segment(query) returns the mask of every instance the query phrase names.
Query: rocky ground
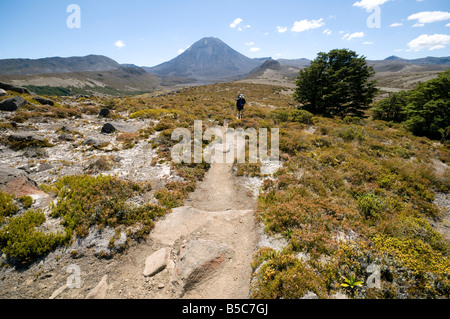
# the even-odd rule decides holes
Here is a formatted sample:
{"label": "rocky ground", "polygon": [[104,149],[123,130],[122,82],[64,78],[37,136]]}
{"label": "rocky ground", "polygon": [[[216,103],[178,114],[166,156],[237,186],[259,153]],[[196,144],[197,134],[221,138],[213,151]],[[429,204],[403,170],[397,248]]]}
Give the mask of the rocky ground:
{"label": "rocky ground", "polygon": [[[174,209],[167,217],[157,222],[149,237],[139,241],[129,241],[123,231],[113,247],[108,244],[115,233],[114,229],[91,229],[88,236],[74,242],[68,247],[59,248],[29,266],[21,268],[7,264],[6,256],[2,257],[3,266],[0,272],[0,298],[220,298],[248,298],[250,293],[251,264],[253,256],[261,245],[277,247],[281,244],[276,240],[265,236],[260,225],[256,223],[254,212],[258,190],[262,182],[260,178],[237,177],[232,164],[213,164],[203,181],[185,202],[185,206]],[[48,213],[48,206],[55,198],[41,190],[37,185],[53,183],[62,176],[89,173],[112,174],[124,180],[151,183],[154,191],[170,181],[176,181],[182,179],[173,173],[168,163],[154,163],[156,154],[147,140],[138,141],[132,148],[123,148],[117,137],[118,133],[134,133],[150,124],[150,120],[113,120],[97,115],[82,115],[76,118],[66,119],[35,118],[0,132],[2,139],[25,141],[45,141],[54,145],[46,148],[15,150],[5,144],[0,145],[2,181],[2,187],[14,187],[15,196],[31,195],[34,200],[32,209],[43,208]],[[62,229],[59,220],[47,216],[47,221],[43,227],[54,232]],[[155,201],[151,193],[132,199],[138,203]],[[2,122],[7,123],[14,114],[7,112],[0,112]],[[109,164],[107,168],[100,166],[105,158]],[[124,246],[125,250],[118,253],[114,248]],[[107,131],[112,126],[116,134]],[[106,254],[111,258],[100,258]]]}

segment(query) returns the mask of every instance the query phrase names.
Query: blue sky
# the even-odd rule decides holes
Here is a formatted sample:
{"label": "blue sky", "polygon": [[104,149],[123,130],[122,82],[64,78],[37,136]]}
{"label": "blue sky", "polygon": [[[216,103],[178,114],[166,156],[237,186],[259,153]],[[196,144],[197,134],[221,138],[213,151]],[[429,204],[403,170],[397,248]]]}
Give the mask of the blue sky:
{"label": "blue sky", "polygon": [[[229,0],[225,1],[211,0],[130,0],[126,1],[120,0],[0,0],[0,30],[2,30],[0,50],[0,59],[13,58],[31,58],[81,56],[92,54],[105,55],[121,63],[131,63],[141,66],[153,66],[172,59],[201,38],[211,36],[219,38],[236,50],[249,57],[298,58],[314,59],[318,52],[324,52],[337,48],[349,48],[370,59],[383,59],[392,55],[408,58],[431,56],[450,56],[450,2],[446,0],[291,0]],[[70,4],[76,4],[80,10],[80,28],[68,28],[67,20],[75,11],[66,12]]]}

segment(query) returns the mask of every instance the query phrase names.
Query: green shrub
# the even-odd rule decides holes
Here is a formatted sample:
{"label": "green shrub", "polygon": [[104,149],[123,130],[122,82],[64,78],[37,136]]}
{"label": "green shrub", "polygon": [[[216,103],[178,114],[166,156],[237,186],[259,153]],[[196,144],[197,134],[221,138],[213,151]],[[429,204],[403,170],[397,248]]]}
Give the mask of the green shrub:
{"label": "green shrub", "polygon": [[291,113],[291,117],[292,121],[299,123],[306,124],[313,124],[312,120],[313,116],[313,114],[305,110],[304,110],[298,109],[300,110],[295,110],[292,112]]}
{"label": "green shrub", "polygon": [[67,235],[63,234],[46,233],[35,229],[45,222],[45,214],[41,211],[29,211],[23,215],[15,217],[10,219],[8,224],[0,230],[0,249],[9,257],[11,257],[22,263],[28,263],[36,258],[44,255],[51,251],[58,246],[65,243],[69,238]]}
{"label": "green shrub", "polygon": [[24,197],[20,197],[19,200],[21,202],[25,209],[27,209],[31,207],[33,203],[33,201],[32,197],[28,196],[22,196]]}
{"label": "green shrub", "polygon": [[109,226],[114,227],[120,225],[132,225],[135,223],[141,223],[145,226],[149,226],[148,231],[153,225],[152,219],[164,215],[165,210],[153,205],[148,205],[141,207],[137,207],[131,204],[127,204],[126,201],[144,190],[139,184],[130,182],[123,181],[111,176],[101,176],[94,177],[86,175],[80,176],[67,176],[60,179],[54,185],[57,195],[57,203],[52,206],[52,216],[57,217],[62,217],[62,222],[68,233],[76,232],[77,236],[82,237],[86,236],[90,227],[96,225],[102,227]]}
{"label": "green shrub", "polygon": [[[301,261],[292,255],[283,252],[277,253],[271,251],[261,250],[258,254],[259,265],[254,263],[252,267],[261,266],[254,275],[255,280],[252,286],[252,293],[251,298],[258,299],[299,299],[309,292],[314,292],[320,298],[326,298],[326,290],[324,278],[320,274],[316,274],[313,270]],[[265,263],[261,264],[262,261],[266,261]]]}
{"label": "green shrub", "polygon": [[445,274],[448,276],[450,273],[450,261],[447,257],[442,255],[442,253],[434,251],[429,244],[426,243],[419,239],[406,239],[391,237],[384,235],[376,235],[373,240],[375,247],[381,251],[396,257],[401,263],[411,269],[416,274],[424,274],[427,272],[431,272],[437,274]]}
{"label": "green shrub", "polygon": [[346,142],[350,142],[355,140],[360,141],[364,141],[366,133],[363,127],[357,126],[351,125],[353,126],[348,126],[342,127],[336,130],[336,135],[341,138]]}
{"label": "green shrub", "polygon": [[374,193],[369,193],[362,195],[357,198],[357,202],[360,212],[367,218],[371,218],[376,217],[382,212],[385,210],[385,203],[378,196],[373,194]]}
{"label": "green shrub", "polygon": [[2,223],[4,218],[7,217],[11,216],[19,211],[19,209],[14,203],[14,196],[11,195],[0,191],[0,226]]}

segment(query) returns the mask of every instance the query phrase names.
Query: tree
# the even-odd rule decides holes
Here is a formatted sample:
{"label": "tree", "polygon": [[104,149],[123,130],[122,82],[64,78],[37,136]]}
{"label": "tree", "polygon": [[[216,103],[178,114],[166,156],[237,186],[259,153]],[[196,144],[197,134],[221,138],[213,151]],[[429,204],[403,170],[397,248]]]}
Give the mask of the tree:
{"label": "tree", "polygon": [[345,49],[336,50],[325,53],[321,52],[309,67],[300,71],[296,83],[297,86],[293,96],[295,100],[302,104],[300,108],[308,111],[314,114],[319,114],[327,116],[339,116],[343,117],[347,115],[363,116],[364,112],[372,102],[377,90],[375,87],[376,80],[371,80],[375,73],[372,66],[368,66],[365,57],[360,57],[353,51]]}
{"label": "tree", "polygon": [[400,123],[406,120],[406,115],[405,108],[407,104],[408,95],[406,91],[402,91],[398,92],[389,93],[388,97],[376,103],[373,109],[373,115],[374,119]]}
{"label": "tree", "polygon": [[396,93],[390,94],[389,97],[378,102],[373,109],[373,115],[374,119],[403,123],[406,128],[416,135],[430,137],[428,138],[447,140],[450,136],[450,69],[439,74],[437,78],[424,83],[420,83],[416,88],[407,92],[403,91]]}
{"label": "tree", "polygon": [[408,93],[408,103],[405,108],[406,118],[405,126],[416,135],[429,137],[435,139],[443,138],[442,134],[439,130],[447,130],[450,126],[450,70],[440,73],[437,79],[433,79],[427,82],[421,83],[413,90]]}

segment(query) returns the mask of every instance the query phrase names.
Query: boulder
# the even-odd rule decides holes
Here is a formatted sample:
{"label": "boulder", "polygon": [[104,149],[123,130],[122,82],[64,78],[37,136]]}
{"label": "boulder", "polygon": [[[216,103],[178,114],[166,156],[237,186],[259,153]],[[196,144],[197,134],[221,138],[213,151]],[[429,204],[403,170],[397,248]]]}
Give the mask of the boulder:
{"label": "boulder", "polygon": [[66,132],[76,132],[76,130],[72,127],[68,125],[63,125],[60,129],[61,131]]}
{"label": "boulder", "polygon": [[8,141],[13,142],[44,142],[44,138],[40,136],[34,134],[30,132],[21,132],[19,133],[18,133],[11,135],[8,136]]}
{"label": "boulder", "polygon": [[166,268],[169,262],[170,258],[170,249],[168,248],[162,248],[151,255],[146,259],[145,266],[143,274],[146,277],[153,276],[155,275]]}
{"label": "boulder", "polygon": [[301,298],[299,299],[305,299],[303,300],[312,299],[319,299],[317,295],[314,293],[310,291],[309,290],[307,294],[306,294]]}
{"label": "boulder", "polygon": [[121,251],[126,247],[127,241],[127,236],[125,232],[120,232],[118,237],[114,228],[107,228],[101,229],[91,228],[88,235],[83,238],[79,238],[71,245],[71,250],[79,252],[83,254],[88,250],[92,250],[95,256],[99,258],[110,258],[115,254]]}
{"label": "boulder", "polygon": [[108,117],[110,115],[111,111],[109,109],[105,108],[103,110],[102,108],[99,114],[99,116],[106,117]]}
{"label": "boulder", "polygon": [[12,85],[1,82],[0,83],[0,89],[2,89],[8,91],[13,91],[22,94],[33,94],[29,90],[25,88]]}
{"label": "boulder", "polygon": [[128,133],[135,134],[140,128],[141,130],[141,126],[139,125],[128,124],[123,122],[108,122],[103,126],[102,131],[103,133],[110,134],[116,131],[118,131],[124,133]]}
{"label": "boulder", "polygon": [[110,123],[106,123],[102,128],[101,132],[106,134],[110,134],[115,132],[116,130],[115,126],[114,126]]}
{"label": "boulder", "polygon": [[92,146],[97,149],[104,147],[110,143],[107,141],[101,140],[97,138],[87,138],[83,143],[83,145]]}
{"label": "boulder", "polygon": [[61,141],[65,141],[72,142],[76,140],[69,134],[65,133],[64,133],[59,136],[58,135],[58,140]]}
{"label": "boulder", "polygon": [[150,237],[153,241],[158,242],[164,245],[173,245],[180,237],[189,235],[194,229],[198,229],[210,220],[206,214],[202,211],[192,207],[179,207],[173,209],[171,214],[169,214],[157,224],[150,234]]}
{"label": "boulder", "polygon": [[107,294],[108,289],[108,285],[107,281],[108,279],[108,275],[105,275],[96,287],[90,291],[86,297],[86,299],[105,299]]}
{"label": "boulder", "polygon": [[176,268],[175,269],[175,274],[185,290],[185,291],[191,289],[196,284],[219,268],[222,264],[224,262],[229,259],[232,252],[232,248],[228,244],[200,239],[189,242],[180,249],[180,259]]}
{"label": "boulder", "polygon": [[1,89],[0,90],[0,98],[2,96],[6,96],[7,94],[7,92],[5,90]]}
{"label": "boulder", "polygon": [[48,197],[48,195],[44,192],[39,189],[37,184],[34,180],[30,179],[26,173],[22,170],[14,168],[9,167],[6,165],[0,165],[0,190],[4,192],[16,196],[14,197],[30,196],[35,200]]}
{"label": "boulder", "polygon": [[54,102],[52,100],[48,99],[38,96],[36,97],[33,98],[33,99],[38,102],[42,105],[48,105],[53,106],[54,104]]}
{"label": "boulder", "polygon": [[21,97],[20,96],[16,96],[16,97],[9,98],[4,100],[0,102],[0,111],[4,111],[13,112],[27,104],[27,101]]}

